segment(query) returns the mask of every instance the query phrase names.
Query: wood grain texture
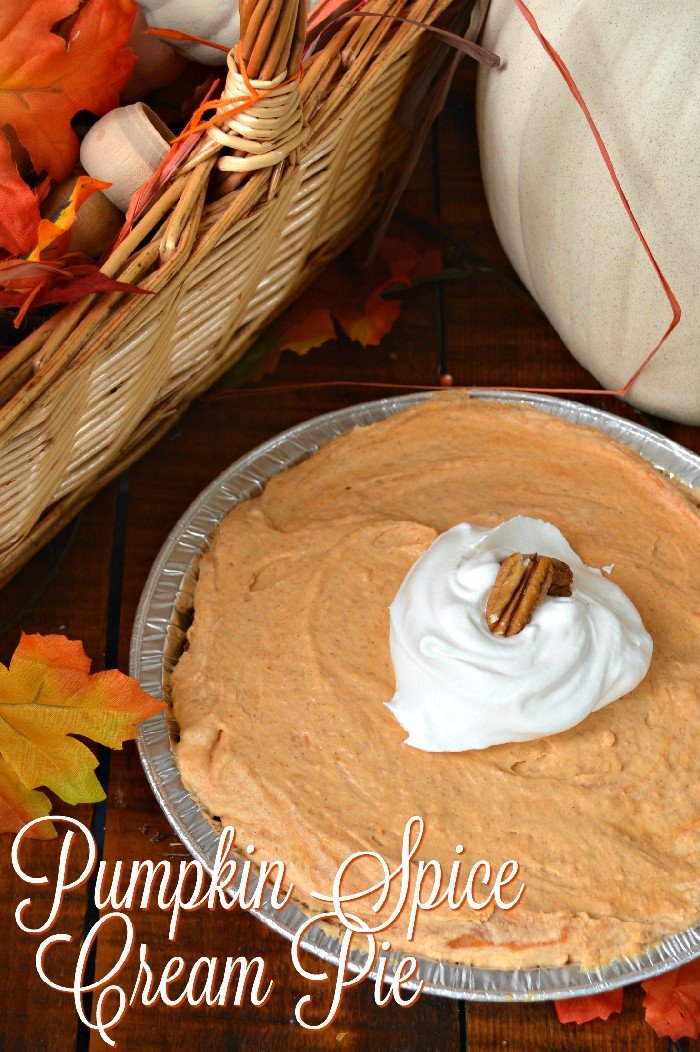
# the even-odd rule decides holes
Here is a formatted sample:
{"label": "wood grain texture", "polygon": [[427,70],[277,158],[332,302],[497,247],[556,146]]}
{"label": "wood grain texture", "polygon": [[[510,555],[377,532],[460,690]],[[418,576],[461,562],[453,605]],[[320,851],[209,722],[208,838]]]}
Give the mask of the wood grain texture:
{"label": "wood grain texture", "polygon": [[[65,532],[46,550],[34,557],[21,574],[0,592],[0,621],[5,622],[14,612],[30,606],[33,593],[42,592],[36,604],[22,619],[21,627],[25,632],[62,633],[82,641],[96,671],[104,667],[110,562],[114,522],[115,489],[110,486],[84,511],[67,552]],[[17,904],[31,895],[33,906],[26,914],[25,923],[40,926],[49,914],[52,898],[49,888],[29,886],[15,874],[10,862],[11,837],[2,837],[0,862],[0,1046],[4,1052],[69,1052],[75,1048],[78,1023],[72,999],[45,986],[37,976],[33,957],[43,936],[26,935],[15,925],[14,914]],[[75,944],[69,948],[59,948],[49,957],[52,978],[60,984],[70,983],[78,953],[85,911],[85,892],[77,889],[66,897],[58,929],[72,936]],[[49,842],[28,841],[20,859],[28,874],[47,875],[53,883],[62,839]],[[0,661],[7,664],[21,634],[18,626],[0,638]],[[53,808],[58,814],[67,813],[90,825],[93,808],[86,806],[70,808],[59,803]],[[61,558],[61,570],[53,582],[45,586],[46,576]],[[75,877],[87,856],[82,852],[75,854],[75,868],[70,871]]]}
{"label": "wood grain texture", "polygon": [[576,1024],[561,1025],[551,1004],[499,1006],[469,1005],[467,1035],[469,1052],[583,1052],[660,1052],[667,1049],[667,1041],[657,1037],[644,1021],[641,1005],[643,993],[638,986],[626,990],[622,1013],[610,1017],[607,1021],[598,1020],[580,1026]]}

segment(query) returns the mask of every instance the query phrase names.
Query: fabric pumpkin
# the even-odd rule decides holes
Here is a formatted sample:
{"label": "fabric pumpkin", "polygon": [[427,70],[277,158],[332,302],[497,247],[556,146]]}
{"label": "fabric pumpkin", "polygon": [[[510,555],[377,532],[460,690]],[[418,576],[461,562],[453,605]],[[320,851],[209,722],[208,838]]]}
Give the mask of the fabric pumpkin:
{"label": "fabric pumpkin", "polygon": [[[477,107],[482,171],[488,201],[498,235],[516,270],[576,358],[608,389],[621,389],[660,338],[672,317],[668,301],[627,216],[580,108],[513,0],[492,0],[482,43],[501,57],[501,69],[479,71]],[[532,0],[528,4],[541,29],[568,66],[606,144],[629,202],[658,262],[682,306],[681,322],[631,389],[628,400],[639,407],[676,420],[700,425],[700,157],[700,79],[696,73],[700,42],[700,4],[695,0],[640,0],[633,4],[611,4],[606,0]]]}

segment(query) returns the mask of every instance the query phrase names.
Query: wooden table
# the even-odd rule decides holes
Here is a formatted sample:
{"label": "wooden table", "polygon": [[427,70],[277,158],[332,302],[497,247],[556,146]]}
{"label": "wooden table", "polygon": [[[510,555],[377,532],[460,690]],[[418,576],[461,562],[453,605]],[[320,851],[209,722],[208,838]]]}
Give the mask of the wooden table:
{"label": "wooden table", "polygon": [[[451,373],[457,384],[588,387],[595,383],[573,360],[542,314],[514,291],[512,276],[491,225],[480,181],[473,113],[473,75],[462,76],[401,205],[408,215],[424,219],[439,215],[445,231],[494,266],[462,281],[422,287],[410,295],[398,324],[379,349],[362,350],[342,340],[302,359],[286,353],[275,375],[264,378],[253,393],[197,402],[169,436],[93,501],[70,530],[34,559],[0,595],[0,622],[20,616],[0,640],[0,660],[8,661],[20,631],[61,632],[83,641],[96,666],[126,668],[133,617],[148,571],[168,531],[203,487],[238,456],[298,421],[378,394],[362,387],[363,380],[395,384],[434,384],[441,373]],[[132,1008],[114,1033],[119,1049],[178,1050],[372,1049],[393,1050],[461,1049],[473,1052],[586,1050],[590,1052],[700,1049],[700,1043],[659,1040],[643,1021],[640,988],[628,988],[622,1015],[581,1027],[559,1025],[552,1005],[472,1005],[424,996],[413,1009],[376,1008],[367,982],[347,993],[334,1023],[319,1033],[304,1032],[293,1018],[296,1001],[312,987],[293,970],[288,944],[249,915],[202,911],[183,917],[175,948],[167,943],[167,916],[155,909],[135,916],[137,942],[147,942],[155,965],[180,952],[191,964],[199,955],[263,955],[277,986],[265,1008]],[[39,939],[19,932],[13,918],[15,904],[29,892],[10,867],[10,838],[4,838],[0,866],[0,1046],[7,1052],[59,1052],[107,1048],[102,1039],[78,1022],[71,995],[50,990],[38,979],[33,961]],[[147,785],[133,742],[121,752],[101,753],[99,775],[109,794],[105,805],[68,809],[93,828],[106,861],[177,858],[184,855]],[[70,894],[60,929],[78,938],[96,919],[85,889]],[[56,871],[59,843],[33,844],[25,857],[35,873]],[[700,450],[700,430],[644,418],[646,423],[695,450]],[[300,388],[287,393],[265,394],[265,386],[340,379],[357,381],[357,386]],[[60,982],[69,983],[78,951],[54,950],[52,975]],[[98,943],[97,971],[103,975],[117,951],[108,937]],[[594,397],[591,403],[632,418],[640,416],[612,397]],[[48,897],[36,888],[35,924],[47,915]],[[318,993],[318,1019],[327,1013],[329,999]]]}

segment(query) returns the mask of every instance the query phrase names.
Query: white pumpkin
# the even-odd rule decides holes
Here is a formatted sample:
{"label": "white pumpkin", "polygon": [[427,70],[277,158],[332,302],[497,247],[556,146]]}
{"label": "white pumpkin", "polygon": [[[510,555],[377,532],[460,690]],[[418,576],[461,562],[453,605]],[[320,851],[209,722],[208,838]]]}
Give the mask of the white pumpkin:
{"label": "white pumpkin", "polygon": [[[516,270],[576,358],[607,388],[620,389],[658,341],[672,318],[669,303],[627,216],[580,108],[513,0],[492,0],[482,43],[501,57],[501,69],[479,71],[477,109],[482,172],[489,206],[498,235]],[[543,32],[567,64],[607,146],[626,195],[655,256],[683,309],[681,322],[629,392],[629,401],[641,408],[683,422],[700,424],[700,9],[699,0],[625,0],[530,0],[529,6]]]}

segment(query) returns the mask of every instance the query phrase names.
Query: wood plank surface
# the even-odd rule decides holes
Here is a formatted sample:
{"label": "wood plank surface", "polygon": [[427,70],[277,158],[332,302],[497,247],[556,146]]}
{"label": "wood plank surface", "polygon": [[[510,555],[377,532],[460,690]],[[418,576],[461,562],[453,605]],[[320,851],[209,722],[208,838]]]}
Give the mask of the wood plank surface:
{"label": "wood plank surface", "polygon": [[[116,487],[112,486],[96,498],[73,525],[28,564],[21,573],[0,592],[0,661],[7,665],[21,632],[60,633],[83,641],[86,652],[92,658],[94,671],[104,667],[107,633],[110,570],[114,525]],[[76,1047],[78,1021],[71,998],[42,984],[36,973],[34,959],[41,936],[26,935],[15,925],[14,914],[17,904],[31,895],[33,904],[25,919],[26,924],[39,927],[48,916],[52,899],[50,891],[56,873],[61,840],[27,842],[20,858],[27,874],[47,875],[52,883],[47,887],[27,886],[11,868],[9,854],[11,837],[3,837],[0,867],[0,1047],[5,1052],[69,1052]],[[85,890],[69,892],[60,915],[60,930],[73,936],[74,945],[57,951],[51,956],[51,978],[64,985],[71,981],[82,935],[86,900]],[[93,808],[85,806],[71,808],[58,804],[53,810],[70,814],[90,826]],[[75,876],[87,855],[76,854]],[[6,624],[20,615],[20,623],[8,629]],[[39,601],[32,607],[32,597],[40,591]],[[57,568],[57,577],[48,580]]]}
{"label": "wood plank surface", "polygon": [[[380,349],[362,350],[342,339],[302,359],[285,352],[276,371],[241,393],[219,386],[215,394],[198,400],[170,435],[84,511],[70,549],[62,555],[65,536],[34,560],[0,595],[0,625],[20,610],[20,622],[0,637],[0,658],[7,662],[22,627],[27,631],[60,632],[82,639],[96,666],[115,663],[127,669],[129,639],[138,600],[150,567],[169,530],[206,484],[240,455],[293,424],[341,406],[391,393],[401,385],[433,385],[443,370],[462,385],[591,386],[594,382],[572,359],[543,315],[523,294],[499,246],[487,210],[479,175],[473,112],[473,74],[462,74],[402,203],[403,219],[437,239],[435,243],[461,260],[463,279],[447,284],[421,286],[407,300],[401,318]],[[113,1035],[119,1049],[159,1052],[266,1050],[468,1050],[472,1052],[632,1052],[699,1052],[700,1042],[659,1040],[643,1021],[640,988],[627,989],[622,1015],[581,1027],[559,1025],[552,1005],[469,1005],[425,996],[411,1010],[375,1007],[370,983],[349,990],[333,1024],[318,1034],[302,1030],[294,1018],[295,1005],[303,994],[313,993],[316,1020],[329,1010],[328,986],[319,992],[293,969],[288,943],[245,913],[202,910],[182,918],[176,944],[167,943],[167,916],[154,909],[135,913],[136,942],[146,942],[155,974],[168,958],[180,953],[190,966],[198,956],[263,955],[276,987],[264,1008],[131,1007]],[[71,996],[48,990],[36,976],[33,959],[37,941],[19,933],[11,916],[16,902],[28,892],[9,867],[9,837],[0,866],[0,1046],[13,1052],[94,1052],[110,1046],[78,1023]],[[103,857],[107,863],[187,858],[149,789],[133,744],[106,759],[101,772],[108,789],[107,809],[74,808],[70,812],[104,830]],[[62,916],[63,929],[77,935],[97,918],[84,891],[73,894]],[[96,975],[103,975],[122,948],[117,932],[108,929],[97,944]],[[700,431],[642,417],[647,424],[700,451]],[[32,845],[26,859],[34,871],[56,865],[57,845]],[[616,399],[597,397],[591,403],[629,417],[642,418]],[[57,977],[65,983],[74,957],[57,955]],[[129,990],[137,969],[133,958],[118,980]],[[294,390],[266,394],[267,386],[296,385]],[[38,914],[47,908],[46,894],[37,897]],[[387,385],[381,390],[362,386],[371,382]],[[53,581],[45,581],[50,567],[56,567]],[[330,386],[340,378],[349,386]]]}

